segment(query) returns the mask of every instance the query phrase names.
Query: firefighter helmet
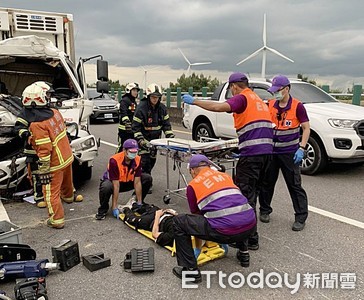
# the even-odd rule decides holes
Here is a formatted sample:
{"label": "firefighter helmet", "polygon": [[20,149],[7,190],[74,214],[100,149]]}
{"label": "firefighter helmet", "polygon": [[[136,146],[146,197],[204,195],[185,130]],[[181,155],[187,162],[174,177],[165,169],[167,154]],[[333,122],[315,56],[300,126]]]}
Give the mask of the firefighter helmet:
{"label": "firefighter helmet", "polygon": [[128,83],[126,86],[125,91],[126,93],[130,93],[132,89],[137,89],[139,91],[140,89],[138,83]]}
{"label": "firefighter helmet", "polygon": [[50,85],[43,81],[38,81],[30,85],[25,88],[22,94],[22,102],[25,107],[43,107],[48,105],[49,103],[50,96],[49,95],[53,90]]}
{"label": "firefighter helmet", "polygon": [[149,96],[156,96],[161,97],[162,95],[162,90],[160,86],[154,83],[153,83],[149,85],[148,86],[146,91],[146,95]]}

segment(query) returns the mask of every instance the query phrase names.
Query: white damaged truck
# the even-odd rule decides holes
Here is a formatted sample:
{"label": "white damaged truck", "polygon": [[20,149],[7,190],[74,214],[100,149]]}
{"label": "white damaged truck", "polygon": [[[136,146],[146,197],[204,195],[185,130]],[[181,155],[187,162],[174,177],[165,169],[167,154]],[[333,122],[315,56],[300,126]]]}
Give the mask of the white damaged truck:
{"label": "white damaged truck", "polygon": [[74,41],[73,32],[73,18],[71,14],[52,13],[5,8],[0,8],[0,190],[8,190],[17,186],[26,175],[25,158],[22,153],[22,143],[13,130],[17,115],[21,109],[21,96],[25,87],[36,81],[45,81],[51,84],[55,92],[52,98],[52,103],[62,114],[66,122],[73,152],[75,158],[73,168],[75,176],[78,180],[86,180],[91,178],[93,162],[98,152],[99,141],[89,131],[89,117],[92,113],[94,103],[88,99],[84,67],[84,63],[93,58],[98,58],[97,63],[97,88],[99,92],[108,92],[108,69],[107,62],[99,55],[87,59],[80,58],[76,66],[75,61]]}

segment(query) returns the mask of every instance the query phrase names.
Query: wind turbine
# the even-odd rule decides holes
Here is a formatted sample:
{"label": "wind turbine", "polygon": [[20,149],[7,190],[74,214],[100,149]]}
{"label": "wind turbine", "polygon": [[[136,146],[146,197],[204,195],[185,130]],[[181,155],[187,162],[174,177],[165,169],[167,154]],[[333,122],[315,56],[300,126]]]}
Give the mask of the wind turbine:
{"label": "wind turbine", "polygon": [[160,66],[155,67],[150,69],[146,69],[145,66],[140,65],[141,69],[142,68],[144,72],[144,91],[146,91],[147,87],[147,75],[148,71],[154,70],[160,68]]}
{"label": "wind turbine", "polygon": [[187,74],[191,73],[190,72],[191,66],[204,65],[211,64],[211,62],[201,62],[191,63],[184,54],[180,48],[178,48],[178,49],[184,58],[187,63],[188,63]]}
{"label": "wind turbine", "polygon": [[263,33],[263,46],[250,55],[248,57],[237,63],[237,65],[239,65],[252,58],[256,56],[257,56],[261,51],[263,56],[262,59],[262,69],[261,74],[262,78],[265,78],[266,64],[266,57],[267,51],[269,51],[293,63],[294,61],[276,50],[267,46],[266,29],[266,14],[264,14]]}

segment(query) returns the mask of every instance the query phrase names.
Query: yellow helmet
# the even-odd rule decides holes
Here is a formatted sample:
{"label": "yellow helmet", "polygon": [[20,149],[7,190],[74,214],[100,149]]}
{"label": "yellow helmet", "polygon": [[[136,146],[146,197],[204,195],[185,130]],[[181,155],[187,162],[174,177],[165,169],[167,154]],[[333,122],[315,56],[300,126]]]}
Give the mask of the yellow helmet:
{"label": "yellow helmet", "polygon": [[43,107],[48,105],[49,103],[49,95],[46,94],[49,93],[53,90],[52,89],[50,85],[43,81],[38,81],[30,85],[25,88],[22,94],[22,102],[25,107]]}

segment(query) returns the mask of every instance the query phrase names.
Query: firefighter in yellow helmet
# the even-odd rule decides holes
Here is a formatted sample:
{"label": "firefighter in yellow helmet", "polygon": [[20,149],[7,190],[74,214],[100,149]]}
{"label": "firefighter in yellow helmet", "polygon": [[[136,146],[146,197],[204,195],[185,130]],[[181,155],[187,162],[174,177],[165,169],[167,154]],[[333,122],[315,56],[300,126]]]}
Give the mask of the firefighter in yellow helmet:
{"label": "firefighter in yellow helmet", "polygon": [[35,117],[29,125],[30,138],[30,142],[38,158],[38,170],[40,182],[43,186],[44,199],[47,205],[49,217],[47,220],[47,226],[60,229],[64,227],[64,209],[61,200],[69,203],[74,201],[74,190],[72,176],[72,168],[73,156],[67,135],[65,123],[63,118],[59,111],[50,107],[50,96],[51,86],[44,82],[35,82],[24,89],[22,97],[22,102],[25,108],[29,110],[28,114],[33,114],[40,117]]}

